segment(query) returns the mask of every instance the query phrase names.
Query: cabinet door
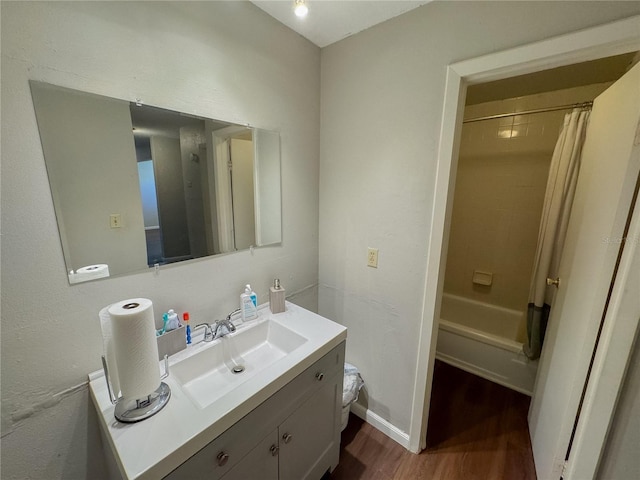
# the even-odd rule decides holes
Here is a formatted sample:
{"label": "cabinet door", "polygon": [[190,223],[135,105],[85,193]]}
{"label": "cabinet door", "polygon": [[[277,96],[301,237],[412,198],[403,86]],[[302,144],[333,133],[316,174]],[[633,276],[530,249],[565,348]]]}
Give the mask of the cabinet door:
{"label": "cabinet door", "polygon": [[342,387],[342,375],[335,375],[330,379],[322,378],[324,385],[315,392],[312,396],[279,426],[280,462],[280,480],[318,480],[328,468],[334,469],[337,464],[339,453],[339,438],[340,414]]}
{"label": "cabinet door", "polygon": [[250,480],[254,479],[267,480],[278,480],[278,458],[279,454],[278,439],[278,432],[275,430],[264,439],[252,450],[235,466],[226,474],[220,480]]}

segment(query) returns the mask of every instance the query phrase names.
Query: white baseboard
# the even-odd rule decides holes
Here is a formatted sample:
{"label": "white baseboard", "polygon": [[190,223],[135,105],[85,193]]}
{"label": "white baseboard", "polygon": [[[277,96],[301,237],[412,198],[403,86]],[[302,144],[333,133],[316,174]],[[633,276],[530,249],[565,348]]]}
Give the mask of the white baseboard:
{"label": "white baseboard", "polygon": [[351,412],[399,444],[406,449],[409,450],[409,437],[408,433],[404,432],[389,422],[373,412],[357,403],[351,404]]}

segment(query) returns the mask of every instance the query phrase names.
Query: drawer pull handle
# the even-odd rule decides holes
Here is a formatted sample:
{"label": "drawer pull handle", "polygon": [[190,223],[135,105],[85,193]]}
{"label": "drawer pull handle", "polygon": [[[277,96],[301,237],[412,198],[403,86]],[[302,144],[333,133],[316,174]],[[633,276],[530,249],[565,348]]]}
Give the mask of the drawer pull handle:
{"label": "drawer pull handle", "polygon": [[217,456],[218,466],[222,467],[222,466],[226,465],[229,459],[229,454],[228,454],[223,451],[221,451]]}
{"label": "drawer pull handle", "polygon": [[285,444],[288,444],[292,439],[292,435],[288,433],[285,433],[282,438],[283,438]]}
{"label": "drawer pull handle", "polygon": [[322,381],[324,377],[324,374],[321,372],[317,372],[319,373],[316,373],[315,377],[318,381]]}
{"label": "drawer pull handle", "polygon": [[272,456],[277,456],[279,451],[279,447],[275,445],[272,445],[270,448],[270,452]]}

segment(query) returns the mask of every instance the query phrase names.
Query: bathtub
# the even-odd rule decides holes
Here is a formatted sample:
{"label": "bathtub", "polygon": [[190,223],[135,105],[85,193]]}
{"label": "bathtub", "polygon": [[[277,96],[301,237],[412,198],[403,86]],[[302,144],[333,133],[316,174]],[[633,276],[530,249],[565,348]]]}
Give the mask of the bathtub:
{"label": "bathtub", "polygon": [[523,354],[523,344],[516,340],[525,312],[500,307],[450,294],[443,294],[436,352],[436,358],[461,369],[530,396],[533,390],[538,361],[531,361]]}

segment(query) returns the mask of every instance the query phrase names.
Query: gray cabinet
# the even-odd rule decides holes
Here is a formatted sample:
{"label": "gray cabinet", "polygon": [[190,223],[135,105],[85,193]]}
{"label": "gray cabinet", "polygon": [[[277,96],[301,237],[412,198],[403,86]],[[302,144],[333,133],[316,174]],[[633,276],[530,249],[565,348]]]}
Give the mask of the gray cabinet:
{"label": "gray cabinet", "polygon": [[336,468],[339,458],[342,384],[345,346],[343,342],[299,375],[234,425],[199,451],[165,478],[171,480],[202,479],[219,480],[319,480],[325,472]]}
{"label": "gray cabinet", "polygon": [[266,437],[255,447],[234,467],[229,472],[223,476],[223,480],[247,480],[251,479],[270,480],[278,480],[278,468],[279,462],[278,457],[279,453],[278,440],[278,431],[274,430],[271,434]]}
{"label": "gray cabinet", "polygon": [[279,428],[280,438],[280,457],[279,480],[318,480],[327,469],[327,462],[335,468],[338,458],[328,462],[325,460],[339,450],[340,430],[340,414],[342,387],[342,376],[335,375],[329,379],[323,379],[325,384],[308,400],[281,424]]}

